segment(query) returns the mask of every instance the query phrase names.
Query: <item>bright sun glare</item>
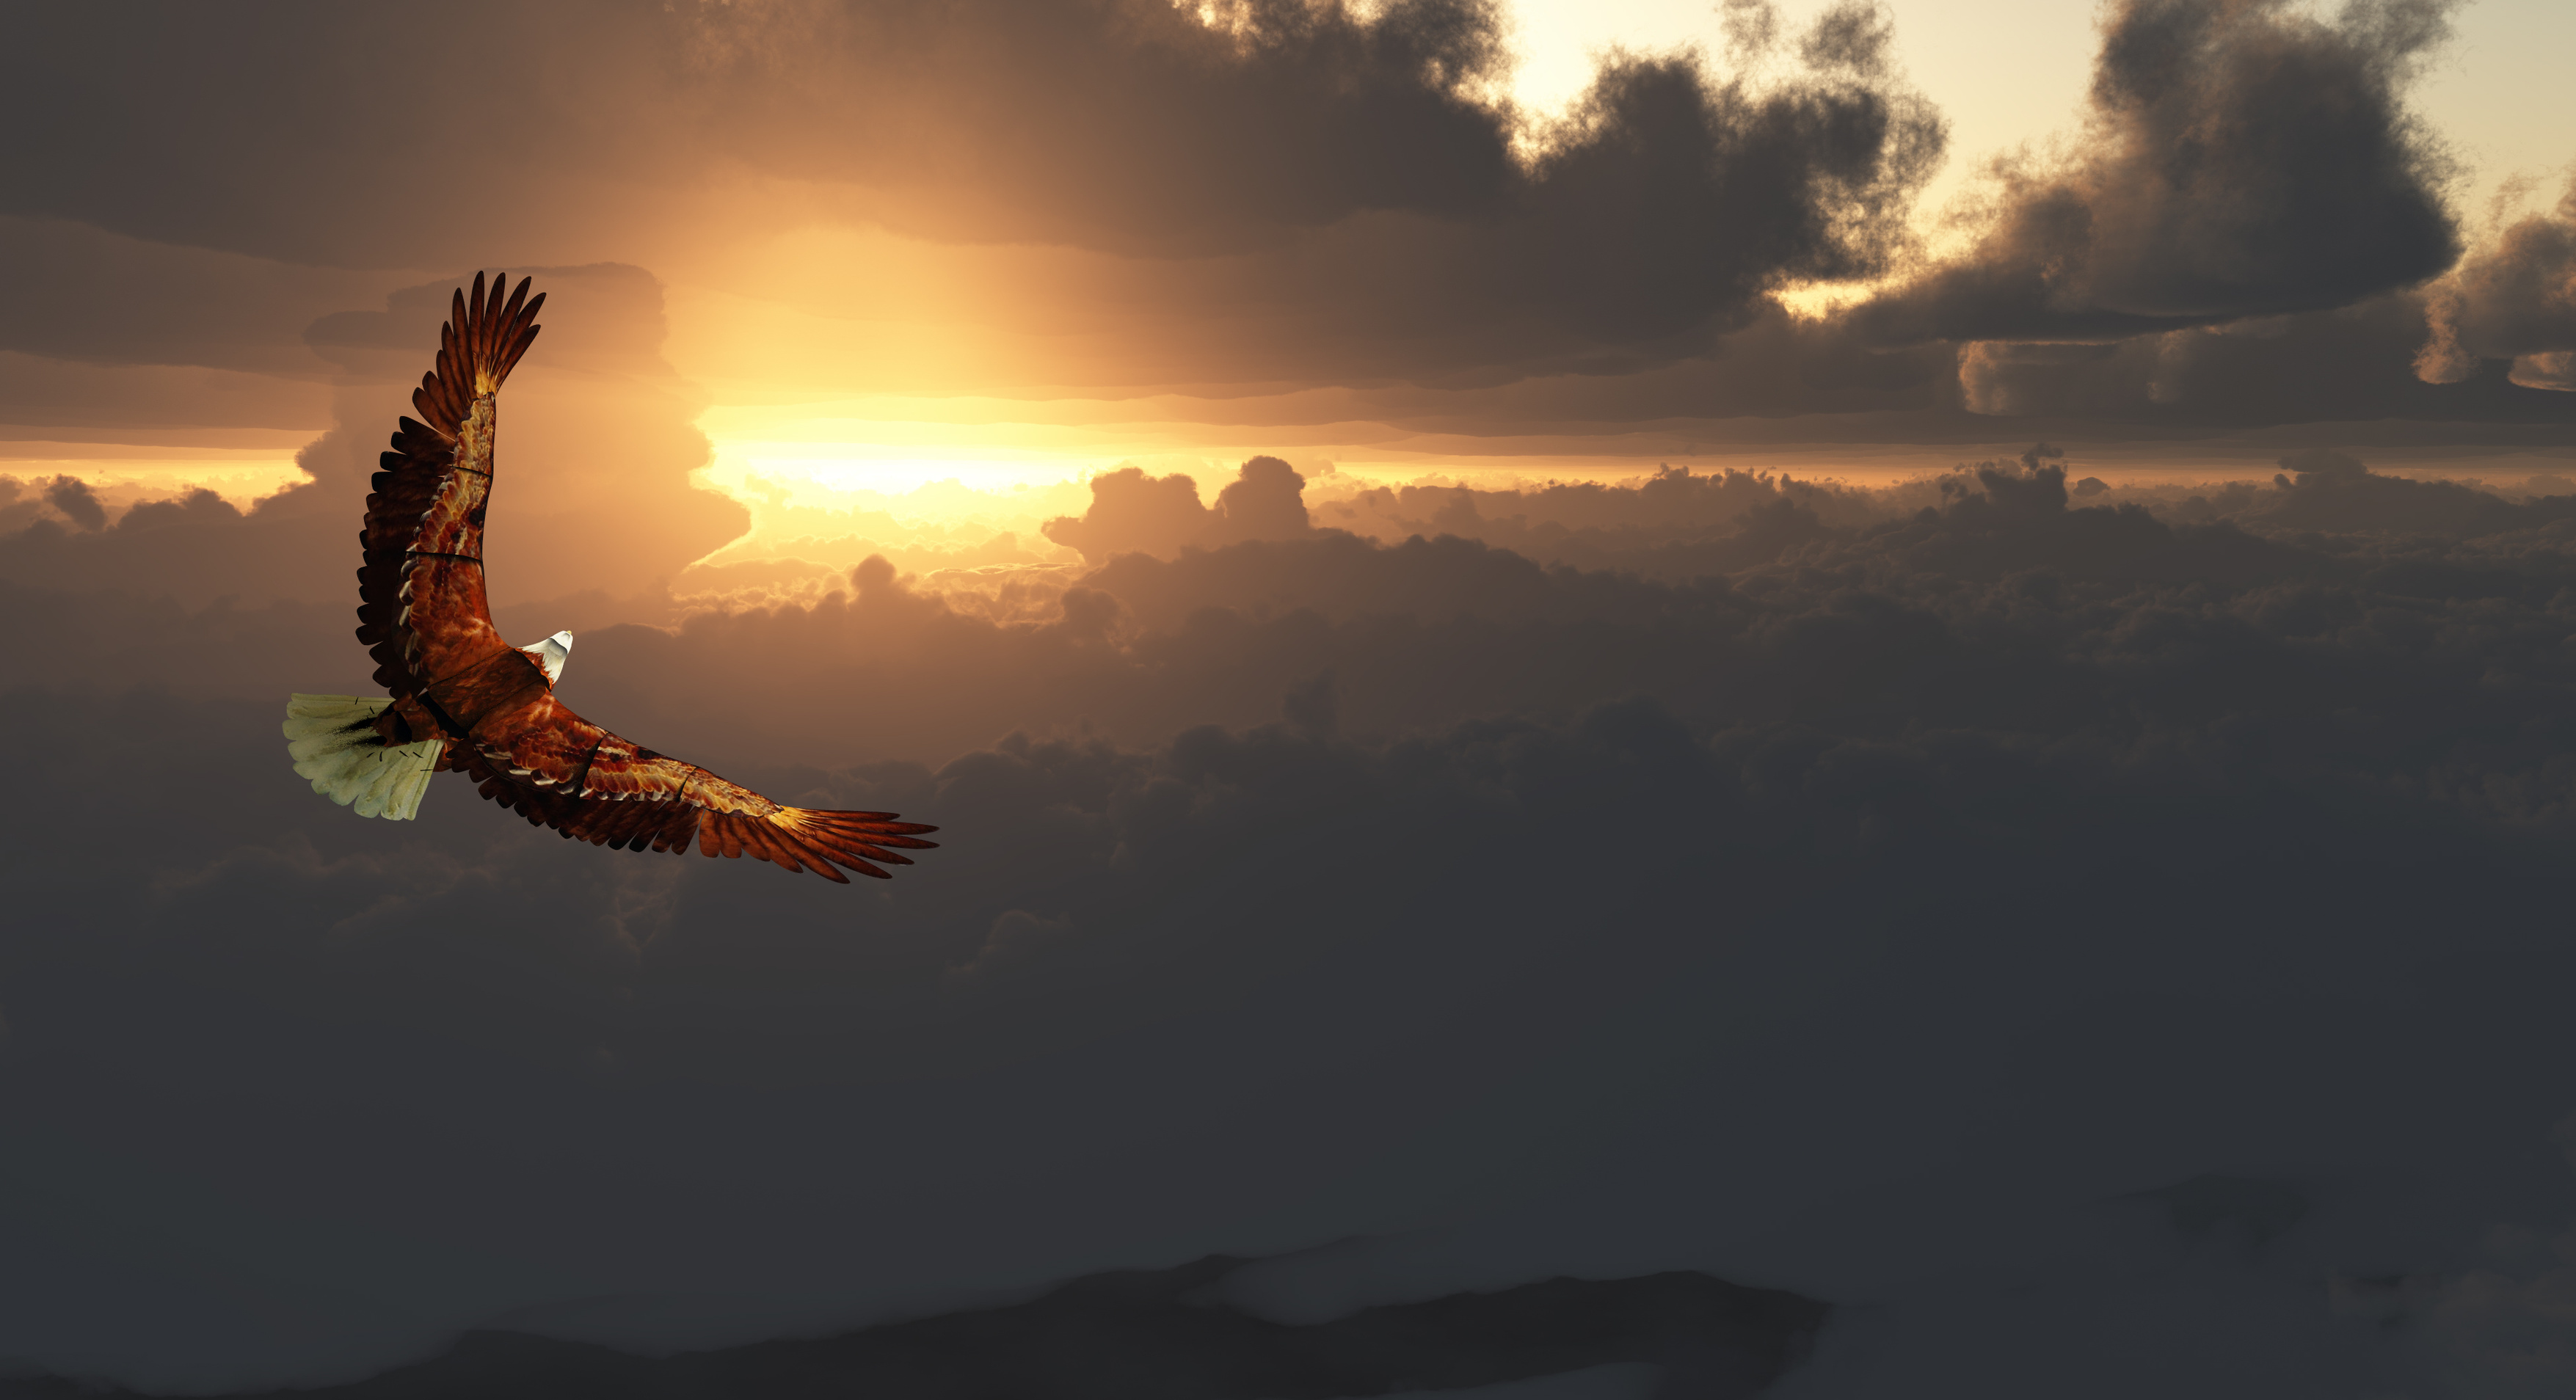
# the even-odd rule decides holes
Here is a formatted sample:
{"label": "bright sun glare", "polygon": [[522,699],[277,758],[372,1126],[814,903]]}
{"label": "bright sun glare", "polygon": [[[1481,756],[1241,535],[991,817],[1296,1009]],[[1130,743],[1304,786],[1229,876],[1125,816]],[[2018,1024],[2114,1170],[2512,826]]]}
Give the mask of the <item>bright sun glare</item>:
{"label": "bright sun glare", "polygon": [[735,482],[757,478],[806,482],[833,493],[909,494],[938,481],[953,481],[973,491],[991,493],[1018,492],[1087,479],[1094,468],[1089,464],[1058,459],[891,455],[877,445],[862,443],[801,443],[788,447],[765,443],[719,442],[706,476],[729,489]]}

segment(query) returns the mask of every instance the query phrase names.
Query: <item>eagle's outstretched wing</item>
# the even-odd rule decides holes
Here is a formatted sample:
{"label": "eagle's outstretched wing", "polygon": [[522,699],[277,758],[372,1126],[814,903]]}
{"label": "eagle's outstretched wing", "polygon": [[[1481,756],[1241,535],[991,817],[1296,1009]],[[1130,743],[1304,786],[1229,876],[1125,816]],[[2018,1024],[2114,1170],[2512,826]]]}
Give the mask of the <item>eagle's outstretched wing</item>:
{"label": "eagle's outstretched wing", "polygon": [[[835,865],[880,878],[890,874],[878,864],[911,864],[901,850],[933,848],[935,843],[917,839],[936,827],[897,821],[894,813],[818,810],[784,806],[695,766],[641,749],[555,705],[555,718],[536,721],[511,737],[521,741],[456,752],[451,762],[474,777],[482,794],[565,836],[626,849],[685,852],[693,840],[707,857],[749,855],[847,883]],[[597,735],[587,753],[575,755],[555,739],[561,733]]]}
{"label": "eagle's outstretched wing", "polygon": [[878,863],[909,864],[900,851],[934,846],[916,838],[937,828],[895,821],[891,813],[823,811],[783,806],[697,767],[655,754],[590,723],[556,701],[544,669],[496,633],[483,585],[483,524],[493,477],[497,390],[535,337],[543,294],[528,300],[528,278],[509,296],[478,273],[471,294],[455,295],[435,368],[412,395],[419,418],[403,417],[372,483],[363,530],[358,636],[377,663],[376,677],[402,712],[424,714],[450,741],[445,766],[473,775],[482,794],[566,835],[617,848],[685,852],[693,841],[709,856],[750,854],[846,883],[836,865],[882,878]]}
{"label": "eagle's outstretched wing", "polygon": [[497,281],[487,302],[484,277],[478,273],[470,307],[461,289],[454,295],[437,362],[411,397],[420,418],[403,417],[373,481],[361,535],[359,637],[378,664],[374,679],[398,702],[496,665],[516,653],[494,629],[484,591],[483,523],[492,477],[497,388],[539,332],[534,320],[546,297],[527,300],[528,278],[504,305]]}

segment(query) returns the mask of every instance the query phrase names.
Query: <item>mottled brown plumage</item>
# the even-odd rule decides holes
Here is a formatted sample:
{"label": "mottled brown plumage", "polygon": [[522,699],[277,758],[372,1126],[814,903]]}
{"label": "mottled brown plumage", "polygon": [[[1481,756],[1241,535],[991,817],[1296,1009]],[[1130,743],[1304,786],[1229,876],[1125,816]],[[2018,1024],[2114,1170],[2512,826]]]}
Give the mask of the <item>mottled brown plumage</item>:
{"label": "mottled brown plumage", "polygon": [[363,528],[358,635],[377,663],[375,678],[395,702],[377,728],[389,743],[440,735],[448,742],[440,766],[472,775],[484,796],[564,835],[618,848],[686,852],[694,841],[706,856],[752,856],[847,883],[838,867],[885,878],[881,864],[910,864],[901,851],[934,847],[918,837],[937,828],[896,821],[893,813],[822,811],[783,806],[693,765],[661,756],[589,722],[556,700],[546,669],[497,634],[486,599],[482,558],[484,518],[492,482],[498,389],[535,337],[543,294],[529,300],[527,278],[507,299],[478,273],[470,297],[460,288],[443,331],[437,363],[412,396],[419,418],[403,417],[375,477]]}

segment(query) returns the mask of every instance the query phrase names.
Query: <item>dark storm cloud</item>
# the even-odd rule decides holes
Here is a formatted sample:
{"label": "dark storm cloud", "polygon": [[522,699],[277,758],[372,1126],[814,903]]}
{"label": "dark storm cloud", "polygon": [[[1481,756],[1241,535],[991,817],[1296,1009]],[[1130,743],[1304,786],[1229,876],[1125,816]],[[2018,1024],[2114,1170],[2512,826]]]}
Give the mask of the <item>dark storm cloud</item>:
{"label": "dark storm cloud", "polygon": [[2447,33],[2445,2],[2401,0],[2352,6],[2331,23],[2295,13],[2283,0],[2126,0],[2109,13],[2090,99],[2090,128],[2066,166],[2004,166],[1995,225],[1963,262],[1934,267],[1858,312],[1867,335],[1885,344],[1943,340],[2103,341],[2231,320],[2337,307],[2436,276],[2458,255],[2458,240],[2439,193],[2445,169],[2430,136],[2404,108],[2401,93],[2421,56]]}
{"label": "dark storm cloud", "polygon": [[[2563,441],[2576,406],[2549,392],[2540,354],[2514,364],[2469,358],[2449,382],[2429,383],[2418,370],[2431,326],[2442,324],[2447,281],[2423,291],[2383,294],[2337,308],[2135,336],[2114,342],[1936,342],[1890,350],[1870,346],[1854,316],[1801,320],[1774,306],[1718,340],[1710,354],[1617,374],[1557,373],[1480,387],[1381,384],[1314,401],[1263,405],[1282,422],[1366,421],[1469,441],[1555,436],[1569,453],[1592,450],[1582,439],[1608,433],[1652,434],[1652,450],[1682,454],[1704,445],[1760,442],[1983,443],[1996,434],[1995,416],[2037,420],[2016,431],[2084,436],[2206,435],[2208,428],[2334,422],[2360,442],[2423,441],[2423,424],[2459,443],[2499,440]],[[1213,422],[1252,421],[1220,403],[1203,410]]]}
{"label": "dark storm cloud", "polygon": [[[1698,353],[1784,279],[1865,275],[1883,265],[1942,141],[1938,117],[1883,72],[1884,23],[1860,7],[1832,10],[1779,81],[1719,78],[1695,56],[1612,59],[1568,121],[1537,133],[1529,162],[1511,154],[1520,118],[1490,94],[1503,75],[1501,11],[1489,2],[1410,0],[1363,19],[1346,7],[1271,0],[1225,8],[1212,25],[1168,4],[857,6],[781,3],[446,12],[441,23],[495,38],[445,75],[437,103],[380,92],[379,68],[418,39],[400,10],[70,9],[21,15],[6,90],[20,129],[38,132],[5,206],[29,220],[74,220],[131,237],[318,264],[437,266],[500,255],[555,263],[615,248],[634,258],[821,215],[965,242],[1060,243],[1127,254],[1227,256],[1154,274],[1174,283],[1137,310],[1230,328],[1197,372],[1211,378],[1506,380],[1525,366],[1639,367]],[[716,188],[748,171],[817,184],[783,206]]]}
{"label": "dark storm cloud", "polygon": [[[442,785],[411,828],[356,821],[291,775],[250,665],[180,693],[133,683],[236,650],[292,665],[294,608],[206,616],[66,594],[13,596],[0,616],[59,668],[1,700],[33,802],[7,808],[0,1063],[14,1133],[0,1352],[167,1385],[351,1371],[502,1308],[583,1297],[592,1330],[629,1339],[738,1339],[1104,1267],[1390,1236],[1277,1274],[1262,1306],[1308,1316],[1569,1272],[1605,1278],[1684,1266],[1867,1306],[1825,1340],[1805,1382],[1827,1393],[2096,1394],[2149,1366],[2201,1395],[2276,1394],[2278,1373],[2479,1396],[2513,1359],[2477,1329],[2530,1318],[2556,1265],[2492,1227],[2561,1233],[2576,1214],[2576,1177],[2544,1150],[2567,1100],[2561,888],[2576,811],[2566,498],[2517,504],[2307,454],[2203,524],[2071,502],[2059,457],[1961,471],[1928,507],[1826,523],[1731,577],[1681,585],[1540,567],[1456,538],[1385,549],[1330,532],[1113,562],[1044,627],[997,627],[866,568],[844,600],[587,637],[566,682],[574,704],[780,796],[916,812],[943,823],[943,864],[858,892],[729,863],[569,847]],[[949,740],[989,687],[1034,727],[1102,699],[1136,734]],[[1664,482],[1654,498],[1721,530],[1803,499],[1745,484]],[[1605,529],[1651,510],[1600,492],[1532,509]]]}
{"label": "dark storm cloud", "polygon": [[[1342,418],[1363,417],[1415,432],[1489,437],[1513,434],[1589,434],[1660,426],[1658,419],[1706,423],[1710,440],[1738,441],[1759,431],[1742,420],[1844,414],[1845,421],[1813,430],[1830,441],[1875,440],[1885,431],[1916,436],[1940,428],[1926,419],[1958,416],[1957,351],[1944,343],[1889,350],[1863,343],[1846,319],[1802,319],[1766,302],[1742,324],[1718,338],[1699,356],[1657,364],[1637,364],[1621,373],[1559,372],[1483,386],[1372,385],[1331,406]],[[1879,429],[1853,425],[1850,415],[1907,415],[1902,426]]]}
{"label": "dark storm cloud", "polygon": [[[948,238],[1022,237],[1143,251],[1203,253],[1276,241],[1285,230],[1320,226],[1368,209],[1469,217],[1494,213],[1514,180],[1509,129],[1476,90],[1505,76],[1504,13],[1492,0],[1404,0],[1367,19],[1347,5],[1247,0],[1215,6],[1211,23],[1179,5],[1096,0],[1033,11],[1007,4],[859,6],[792,0],[757,6],[694,6],[662,37],[685,44],[685,64],[707,84],[701,100],[727,105],[741,156],[774,172],[926,195],[921,207],[893,214],[899,225]],[[893,128],[904,140],[871,139]]]}
{"label": "dark storm cloud", "polygon": [[[973,370],[1018,387],[1349,386],[1344,416],[1471,436],[1809,414],[1888,415],[1800,429],[1845,440],[1979,435],[1958,411],[2204,424],[2387,415],[2379,392],[2418,346],[2263,343],[2279,313],[2346,306],[2438,271],[2452,245],[2433,158],[2399,100],[2412,65],[2441,32],[2439,7],[2382,5],[2325,25],[2264,5],[2138,4],[2114,17],[2096,77],[2097,128],[2069,167],[2019,173],[1984,251],[1846,318],[1792,321],[1764,293],[1797,278],[1869,275],[1901,260],[1905,207],[1940,154],[1941,122],[1889,69],[1885,15],[1844,5],[1793,35],[1765,10],[1737,7],[1730,58],[1610,56],[1565,122],[1532,129],[1497,101],[1499,11],[1441,0],[1358,11],[1290,2],[1229,8],[1212,24],[1164,3],[936,7],[779,3],[452,12],[492,43],[443,79],[463,95],[442,106],[359,91],[414,36],[399,11],[83,7],[17,16],[21,129],[70,134],[31,144],[0,235],[19,253],[4,349],[98,365],[187,364],[308,379],[333,371],[301,330],[418,278],[303,265],[462,266],[481,259],[686,261],[715,286],[861,324],[914,291],[808,287],[727,252],[819,218],[952,241],[934,284],[983,285],[1044,335]],[[0,413],[86,424],[122,393],[152,423],[309,420],[310,392],[37,367],[64,384]],[[2456,394],[2393,388],[2398,414],[2427,421],[2550,418],[2475,374]],[[2122,338],[2252,317],[2251,341],[2099,355],[2014,341]],[[956,373],[938,359],[864,371],[913,389],[906,373]],[[2511,373],[2525,384],[2554,383],[2544,349]]]}
{"label": "dark storm cloud", "polygon": [[1256,2],[1232,8],[1215,28],[1169,5],[1100,0],[1057,6],[775,3],[445,9],[438,28],[483,37],[440,71],[441,102],[386,76],[417,61],[423,17],[408,10],[274,4],[218,15],[182,3],[19,14],[10,95],[33,142],[8,197],[18,210],[79,220],[153,239],[338,265],[443,264],[553,231],[658,215],[717,158],[787,175],[989,202],[946,231],[958,235],[1230,244],[1376,207],[1462,214],[1493,198],[1508,167],[1504,129],[1461,88],[1492,75],[1501,57],[1496,9],[1470,0],[1401,4],[1373,25],[1340,7]]}
{"label": "dark storm cloud", "polygon": [[2506,365],[2472,362],[2450,383],[2427,383],[2417,374],[2416,357],[2427,337],[2427,295],[2399,293],[2370,298],[2346,307],[2147,335],[2111,343],[1978,342],[1962,347],[1957,375],[1964,404],[1975,413],[2140,424],[2211,425],[2389,420],[2448,421],[2459,438],[2472,441],[2481,430],[2470,425],[2531,425],[2553,440],[2564,440],[2565,425],[2576,422],[2576,403],[2513,378]]}
{"label": "dark storm cloud", "polygon": [[2452,276],[2430,290],[2431,334],[2416,367],[2426,381],[2449,384],[2480,373],[2482,359],[2511,359],[2510,379],[2518,385],[2561,391],[2576,390],[2576,182],[2553,211],[2524,218],[2503,231],[2493,246],[2479,250]]}
{"label": "dark storm cloud", "polygon": [[[1865,62],[1885,37],[1856,20],[1778,83],[1719,77],[1695,57],[1612,57],[1566,121],[1538,133],[1529,163],[1503,158],[1516,125],[1509,109],[1463,102],[1454,84],[1497,74],[1417,57],[1388,66],[1364,56],[1429,24],[1494,43],[1494,10],[1395,6],[1366,26],[1337,6],[1246,6],[1237,38],[1210,32],[1166,6],[1099,57],[1136,83],[1116,104],[1070,98],[1027,123],[1063,132],[1063,145],[985,131],[977,114],[938,138],[975,142],[975,168],[1011,170],[935,231],[946,237],[1035,236],[1115,249],[1213,239],[1222,261],[1115,271],[1095,295],[1173,353],[1167,379],[1491,383],[1554,367],[1617,374],[1705,352],[1716,334],[1759,315],[1763,292],[1785,280],[1866,274],[1891,254],[1908,199],[1936,162],[1943,134],[1936,115]],[[1344,126],[1337,114],[1397,75],[1427,92],[1370,126]],[[1430,111],[1473,122],[1486,156],[1465,162],[1424,140]],[[1086,72],[1050,57],[1004,114]],[[925,182],[918,207],[883,213],[899,228],[952,204]],[[978,57],[1020,72],[1023,35],[1011,35]],[[871,49],[821,47],[795,61],[864,64]],[[807,170],[856,171],[838,147],[807,157]],[[810,134],[778,144],[810,150]]]}

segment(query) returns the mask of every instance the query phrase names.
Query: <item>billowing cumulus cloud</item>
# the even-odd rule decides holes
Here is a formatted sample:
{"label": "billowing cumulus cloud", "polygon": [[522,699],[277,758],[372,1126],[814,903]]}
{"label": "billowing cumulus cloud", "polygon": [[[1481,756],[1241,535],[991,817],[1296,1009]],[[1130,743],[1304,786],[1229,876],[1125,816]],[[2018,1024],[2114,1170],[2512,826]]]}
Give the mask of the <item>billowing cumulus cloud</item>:
{"label": "billowing cumulus cloud", "polygon": [[[1365,28],[1336,7],[1246,6],[1237,31],[1209,31],[1161,6],[1141,46],[1122,30],[1101,62],[1109,73],[1145,66],[1112,105],[1072,97],[1063,144],[1029,142],[1025,129],[1063,127],[1055,113],[993,134],[977,165],[1048,161],[1052,168],[976,189],[979,201],[1006,189],[1012,205],[928,231],[947,237],[1037,236],[1108,251],[1178,235],[1218,241],[1188,266],[1074,263],[1055,271],[1103,315],[1136,324],[1165,381],[1494,382],[1539,369],[1620,372],[1704,352],[1715,334],[1754,317],[1764,291],[1789,279],[1867,274],[1888,256],[1908,197],[1941,149],[1938,118],[1869,64],[1866,33],[1823,48],[1779,83],[1719,78],[1693,56],[1616,59],[1566,121],[1543,132],[1528,160],[1510,159],[1511,111],[1430,94],[1441,84],[1496,74],[1414,57],[1381,70],[1360,57],[1436,16],[1492,49],[1494,12],[1396,6]],[[1417,143],[1433,110],[1473,124],[1476,157]],[[1360,125],[1338,117],[1397,74],[1420,91]],[[1048,57],[1039,93],[1079,71]],[[1153,132],[1091,131],[1093,123],[1153,121]],[[1384,169],[1383,189],[1342,183]],[[968,121],[942,140],[972,140],[982,128]],[[1198,84],[1222,82],[1226,93],[1200,101]]]}
{"label": "billowing cumulus cloud", "polygon": [[1885,28],[1859,10],[1830,12],[1776,82],[1717,76],[1694,55],[1616,59],[1571,116],[1516,154],[1520,119],[1501,97],[1503,14],[1490,2],[1423,0],[1358,11],[1283,1],[1227,7],[1213,19],[1147,0],[1056,7],[777,3],[451,12],[441,23],[494,36],[440,102],[384,100],[372,89],[374,66],[418,40],[399,12],[162,14],[132,35],[112,13],[74,10],[29,18],[8,88],[25,128],[84,127],[82,142],[34,151],[7,198],[11,212],[298,263],[421,267],[506,256],[525,261],[725,262],[714,248],[806,221],[877,226],[941,244],[1046,244],[1120,255],[1193,255],[1196,266],[1162,267],[1142,304],[1104,285],[1088,294],[1103,315],[1231,325],[1227,338],[1269,352],[1201,367],[1209,378],[1508,378],[1526,366],[1651,363],[1697,353],[1785,279],[1866,275],[1882,265],[1942,142],[1939,119],[1884,71]]}
{"label": "billowing cumulus cloud", "polygon": [[2402,90],[2425,52],[2445,34],[2444,5],[2421,0],[2354,6],[2332,23],[2297,13],[2285,3],[2226,3],[2222,0],[2126,0],[2107,14],[2086,133],[2065,165],[2005,165],[1992,228],[1963,261],[1933,268],[1861,312],[1867,332],[1880,341],[2103,341],[2197,325],[2335,307],[2436,276],[2457,256],[2458,240],[2439,193],[2443,169],[2431,138],[2402,106]]}
{"label": "billowing cumulus cloud", "polygon": [[2429,382],[2452,383],[2473,376],[2485,359],[2511,359],[2510,382],[2535,388],[2576,392],[2576,183],[2552,212],[2531,215],[2503,230],[2492,246],[2477,251],[2455,275],[2431,290],[2431,334],[2416,363],[2419,374]]}
{"label": "billowing cumulus cloud", "polygon": [[1304,478],[1282,459],[1265,456],[1246,461],[1212,508],[1201,505],[1193,479],[1180,475],[1155,477],[1134,466],[1103,474],[1091,480],[1092,503],[1081,517],[1059,517],[1043,527],[1049,539],[1080,551],[1090,562],[1103,563],[1121,553],[1169,554],[1184,547],[1209,547],[1251,539],[1295,538],[1312,528],[1302,497]]}

